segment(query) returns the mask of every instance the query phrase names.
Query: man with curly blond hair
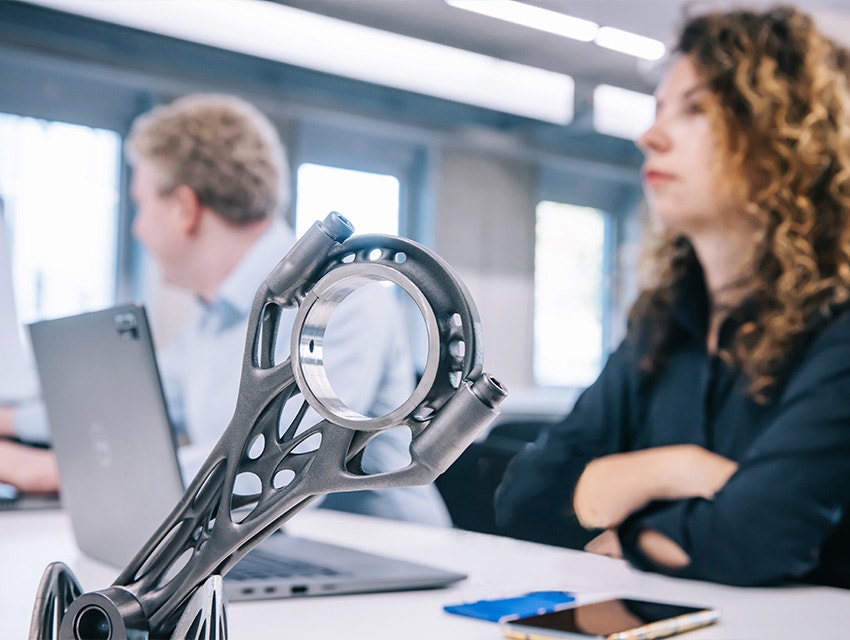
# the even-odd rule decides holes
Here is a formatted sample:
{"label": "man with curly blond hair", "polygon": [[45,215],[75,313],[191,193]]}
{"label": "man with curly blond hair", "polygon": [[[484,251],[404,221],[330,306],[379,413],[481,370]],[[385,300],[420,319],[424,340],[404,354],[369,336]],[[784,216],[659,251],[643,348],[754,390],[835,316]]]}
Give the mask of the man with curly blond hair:
{"label": "man with curly blond hair", "polygon": [[[253,106],[231,95],[192,95],[158,107],[136,119],[127,142],[127,157],[133,169],[131,191],[137,208],[132,231],[158,263],[164,281],[193,293],[198,303],[186,326],[161,356],[161,371],[174,428],[190,442],[179,450],[186,479],[193,477],[231,419],[236,403],[249,313],[256,289],[292,246],[295,236],[276,214],[288,207],[288,170],[283,147],[271,122]],[[334,391],[354,410],[367,416],[383,416],[402,404],[413,391],[414,371],[403,320],[390,293],[384,287],[362,287],[343,302],[348,303],[338,323],[328,328],[327,350],[335,349]],[[332,494],[322,502],[323,507],[438,525],[450,525],[449,515],[434,485]],[[381,433],[365,449],[362,465],[369,474],[401,468],[409,462],[409,438],[399,430]],[[281,336],[290,335],[296,310],[285,310],[279,329]],[[279,340],[279,362],[288,357],[288,339]],[[333,339],[351,333],[363,339]]]}

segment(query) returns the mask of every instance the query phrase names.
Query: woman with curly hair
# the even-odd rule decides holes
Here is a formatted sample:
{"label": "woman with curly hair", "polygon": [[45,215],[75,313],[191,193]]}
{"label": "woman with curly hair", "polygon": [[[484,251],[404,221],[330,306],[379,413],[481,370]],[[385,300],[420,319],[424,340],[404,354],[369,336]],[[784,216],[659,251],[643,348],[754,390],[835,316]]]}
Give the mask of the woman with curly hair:
{"label": "woman with curly hair", "polygon": [[682,29],[674,58],[658,90],[656,123],[637,141],[645,156],[644,185],[657,230],[651,273],[631,311],[627,337],[565,419],[549,428],[513,461],[497,494],[497,515],[508,534],[625,558],[640,569],[743,586],[805,581],[850,587],[850,162],[850,95],[847,51],[820,35],[808,16],[790,7],[778,7],[762,13],[744,10],[695,16]]}

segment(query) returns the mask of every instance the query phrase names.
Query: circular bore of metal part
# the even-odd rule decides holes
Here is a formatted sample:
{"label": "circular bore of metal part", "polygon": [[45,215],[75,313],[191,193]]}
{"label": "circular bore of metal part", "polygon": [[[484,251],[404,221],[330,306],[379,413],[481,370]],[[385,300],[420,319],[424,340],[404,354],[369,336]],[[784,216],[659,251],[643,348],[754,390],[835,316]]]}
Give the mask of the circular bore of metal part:
{"label": "circular bore of metal part", "polygon": [[[310,291],[301,304],[294,324],[290,351],[293,373],[299,388],[309,403],[322,417],[340,426],[362,430],[376,430],[403,423],[426,398],[437,375],[440,353],[440,335],[434,311],[423,293],[407,276],[384,264],[362,263],[342,264],[322,277]],[[391,282],[404,290],[416,304],[425,322],[428,346],[425,368],[419,383],[409,398],[394,410],[382,416],[372,417],[364,415],[348,406],[338,395],[333,388],[326,371],[323,350],[325,335],[331,316],[340,303],[357,289],[378,282]]]}

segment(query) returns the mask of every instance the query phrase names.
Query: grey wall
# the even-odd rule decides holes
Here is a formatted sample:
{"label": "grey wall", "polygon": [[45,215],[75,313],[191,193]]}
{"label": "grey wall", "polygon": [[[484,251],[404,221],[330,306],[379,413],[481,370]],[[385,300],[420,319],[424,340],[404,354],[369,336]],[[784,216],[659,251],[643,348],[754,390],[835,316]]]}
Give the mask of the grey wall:
{"label": "grey wall", "polygon": [[486,367],[510,387],[523,387],[532,385],[532,331],[534,244],[535,171],[528,163],[456,148],[448,148],[438,154],[435,188],[434,249],[453,266],[468,287],[479,309],[484,337]]}
{"label": "grey wall", "polygon": [[[0,77],[9,81],[0,85],[0,110],[113,128],[123,134],[134,117],[154,104],[192,91],[230,91],[253,101],[279,124],[294,166],[325,137],[328,144],[313,161],[331,161],[338,150],[367,160],[374,155],[408,173],[409,189],[405,196],[403,233],[432,248],[453,266],[472,294],[481,313],[486,367],[514,390],[532,387],[534,224],[536,203],[542,198],[600,207],[613,215],[616,262],[609,273],[612,315],[609,346],[618,338],[624,311],[634,289],[634,243],[638,235],[640,155],[631,143],[594,133],[586,113],[567,126],[558,126],[349,80],[85,19],[18,2],[3,2],[0,24]],[[124,199],[119,298],[140,297],[148,301],[159,344],[166,344],[183,317],[186,298],[161,287],[155,274],[129,238],[130,207]]]}

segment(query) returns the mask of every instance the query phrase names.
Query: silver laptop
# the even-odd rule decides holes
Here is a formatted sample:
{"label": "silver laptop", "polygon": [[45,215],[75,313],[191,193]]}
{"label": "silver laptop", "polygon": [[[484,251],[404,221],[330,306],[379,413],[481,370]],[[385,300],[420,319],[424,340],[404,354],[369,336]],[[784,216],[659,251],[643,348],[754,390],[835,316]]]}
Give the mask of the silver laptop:
{"label": "silver laptop", "polygon": [[[124,568],[178,502],[184,491],[145,310],[141,305],[123,305],[114,308],[31,324],[30,332],[60,472],[63,504],[69,514],[77,544],[85,554]],[[225,576],[225,591],[229,600],[240,600],[416,589],[446,586],[466,577],[462,574],[366,553],[276,532],[255,548]]]}

